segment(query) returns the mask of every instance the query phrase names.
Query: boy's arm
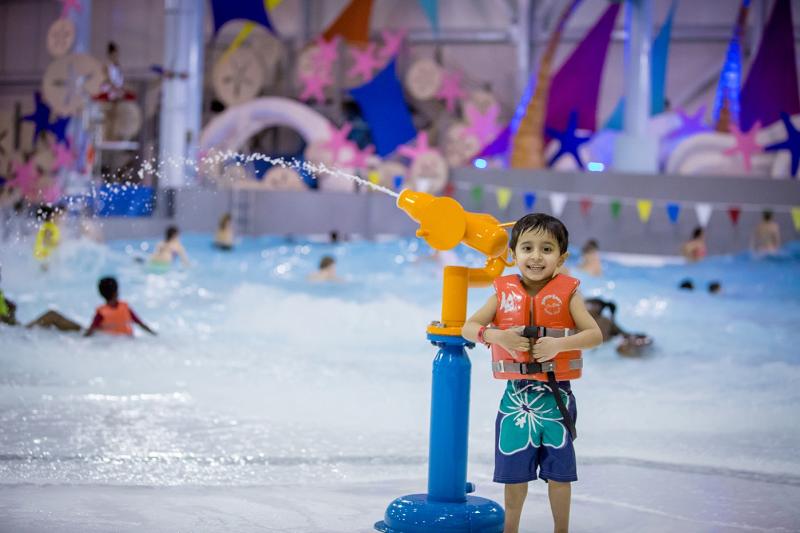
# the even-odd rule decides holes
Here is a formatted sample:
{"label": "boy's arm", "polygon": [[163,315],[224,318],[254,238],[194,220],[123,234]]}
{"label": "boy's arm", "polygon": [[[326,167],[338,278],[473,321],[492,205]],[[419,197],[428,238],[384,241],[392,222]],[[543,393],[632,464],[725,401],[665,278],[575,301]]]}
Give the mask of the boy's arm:
{"label": "boy's arm", "polygon": [[187,254],[184,248],[181,243],[177,243],[176,251],[177,251],[181,259],[182,263],[186,266],[190,266],[190,262]]}
{"label": "boy's arm", "polygon": [[131,319],[143,329],[147,332],[156,337],[157,333],[150,328],[131,310],[130,309]]}
{"label": "boy's arm", "polygon": [[91,336],[99,327],[102,321],[102,316],[97,311],[90,326],[84,334],[84,338],[85,337]]}
{"label": "boy's arm", "polygon": [[570,313],[579,333],[562,338],[544,337],[537,339],[533,347],[533,355],[535,360],[540,362],[552,359],[559,352],[592,348],[602,343],[602,332],[586,308],[583,298],[577,291],[570,300]]}
{"label": "boy's arm", "polygon": [[[490,344],[498,344],[509,351],[529,351],[531,347],[529,339],[520,335],[524,329],[523,325],[505,330],[495,329],[486,329],[483,335],[483,340]],[[497,299],[496,294],[492,294],[485,304],[473,315],[469,318],[462,328],[462,336],[466,339],[474,342],[478,342],[478,332],[480,328],[489,324],[494,320],[497,304]]]}

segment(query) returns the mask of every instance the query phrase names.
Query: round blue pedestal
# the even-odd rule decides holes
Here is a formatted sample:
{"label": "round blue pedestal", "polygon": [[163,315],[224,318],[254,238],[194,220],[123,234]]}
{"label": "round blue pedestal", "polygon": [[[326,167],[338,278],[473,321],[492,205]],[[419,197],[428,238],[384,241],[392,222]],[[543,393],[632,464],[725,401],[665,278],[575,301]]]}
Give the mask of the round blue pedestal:
{"label": "round blue pedestal", "polygon": [[427,494],[412,494],[395,499],[388,507],[383,521],[377,522],[374,526],[376,530],[387,533],[428,533],[433,532],[456,533],[502,533],[504,522],[504,512],[501,506],[495,502],[481,497],[467,496],[465,502],[443,502],[430,500]]}

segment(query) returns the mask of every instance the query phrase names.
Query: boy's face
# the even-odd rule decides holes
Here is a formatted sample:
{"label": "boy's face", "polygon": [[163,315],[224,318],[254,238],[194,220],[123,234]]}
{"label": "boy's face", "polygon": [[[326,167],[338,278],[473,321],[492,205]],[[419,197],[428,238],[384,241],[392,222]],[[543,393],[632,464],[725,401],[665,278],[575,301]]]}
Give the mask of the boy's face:
{"label": "boy's face", "polygon": [[513,253],[516,264],[525,280],[536,282],[547,280],[553,277],[557,268],[561,266],[568,256],[566,252],[562,254],[554,236],[548,232],[539,230],[529,230],[520,235]]}

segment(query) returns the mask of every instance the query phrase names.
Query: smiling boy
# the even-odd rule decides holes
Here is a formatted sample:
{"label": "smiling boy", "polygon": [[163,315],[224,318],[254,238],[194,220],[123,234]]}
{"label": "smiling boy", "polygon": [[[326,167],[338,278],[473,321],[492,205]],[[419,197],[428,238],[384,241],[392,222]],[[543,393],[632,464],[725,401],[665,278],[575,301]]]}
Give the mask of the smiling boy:
{"label": "smiling boy", "polygon": [[509,245],[520,274],[499,277],[494,281],[495,293],[465,324],[462,330],[463,337],[492,347],[494,376],[508,381],[496,420],[494,481],[505,484],[505,533],[517,533],[529,481],[540,478],[548,482],[548,493],[556,532],[568,531],[572,481],[577,481],[575,453],[572,440],[576,437],[574,424],[577,412],[569,380],[580,376],[582,362],[580,350],[598,346],[602,341],[602,334],[577,291],[578,280],[557,272],[567,258],[568,232],[563,223],[552,216],[535,213],[524,216],[513,227]]}

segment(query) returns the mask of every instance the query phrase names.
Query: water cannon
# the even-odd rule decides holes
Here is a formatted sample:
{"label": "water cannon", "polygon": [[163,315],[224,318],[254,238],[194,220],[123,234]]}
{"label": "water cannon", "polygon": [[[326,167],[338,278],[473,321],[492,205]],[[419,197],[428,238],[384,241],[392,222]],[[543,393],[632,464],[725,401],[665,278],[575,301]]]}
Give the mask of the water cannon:
{"label": "water cannon", "polygon": [[396,205],[421,225],[415,234],[437,250],[449,250],[462,243],[485,255],[487,259],[484,268],[471,268],[460,266],[445,266],[444,273],[441,320],[430,325],[428,333],[443,335],[459,335],[466,318],[467,292],[469,287],[487,286],[502,273],[505,267],[514,264],[508,261],[508,235],[505,228],[510,224],[502,223],[489,214],[467,212],[455,199],[448,197],[438,197],[425,193],[406,189],[401,192]]}

